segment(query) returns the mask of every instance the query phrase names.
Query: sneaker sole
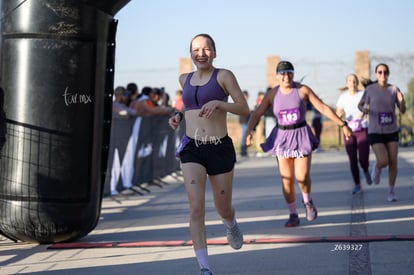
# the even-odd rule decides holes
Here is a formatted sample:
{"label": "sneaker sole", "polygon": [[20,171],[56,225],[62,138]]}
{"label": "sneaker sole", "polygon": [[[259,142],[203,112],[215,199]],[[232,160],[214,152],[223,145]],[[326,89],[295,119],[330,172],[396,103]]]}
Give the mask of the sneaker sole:
{"label": "sneaker sole", "polygon": [[298,219],[297,223],[290,223],[289,220],[285,223],[285,227],[289,227],[288,228],[292,227],[296,227],[300,225],[300,219]]}

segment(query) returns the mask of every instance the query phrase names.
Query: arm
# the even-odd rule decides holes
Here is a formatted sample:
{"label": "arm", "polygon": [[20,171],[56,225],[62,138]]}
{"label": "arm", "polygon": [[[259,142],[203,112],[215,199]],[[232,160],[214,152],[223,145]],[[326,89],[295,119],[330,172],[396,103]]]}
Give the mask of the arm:
{"label": "arm", "polygon": [[335,112],[338,117],[342,118],[344,114],[345,114],[344,109],[337,107],[336,110],[336,112]]}
{"label": "arm", "polygon": [[402,114],[404,114],[406,110],[406,107],[403,93],[398,89],[397,94],[397,106]]}
{"label": "arm", "polygon": [[[168,123],[170,127],[174,130],[177,129],[183,119],[184,115],[182,112],[175,112],[174,115],[169,118]],[[188,73],[184,73],[186,74],[181,74],[179,77],[179,81],[181,88],[182,89],[183,89],[185,81],[187,77]]]}
{"label": "arm", "polygon": [[344,104],[342,94],[341,94],[338,99],[337,102],[336,106],[336,110],[335,112],[338,117],[342,118],[345,114],[344,108]]}
{"label": "arm", "polygon": [[145,101],[140,101],[135,104],[135,108],[137,112],[137,114],[144,115],[167,115],[172,113],[173,112],[173,108],[169,107],[165,107],[161,106],[152,107],[145,103]]}
{"label": "arm", "polygon": [[367,93],[365,90],[364,93],[359,103],[358,104],[358,109],[365,114],[368,114],[369,112],[369,99],[367,97]]}
{"label": "arm", "polygon": [[220,69],[217,77],[218,81],[221,86],[231,97],[233,101],[232,103],[215,100],[208,102],[201,107],[199,115],[208,118],[210,118],[214,110],[218,109],[223,111],[232,113],[238,115],[248,115],[250,112],[248,105],[235,76],[230,70]]}
{"label": "arm", "polygon": [[352,131],[342,119],[327,105],[314,93],[312,89],[305,85],[302,85],[300,89],[299,90],[302,96],[310,102],[316,110],[318,110],[320,113],[334,122],[339,126],[342,127],[345,137],[348,137],[352,135]]}
{"label": "arm", "polygon": [[253,143],[253,137],[252,132],[253,130],[259,122],[261,118],[265,113],[270,106],[272,106],[273,100],[275,94],[276,88],[273,88],[273,89],[269,91],[265,94],[261,103],[251,114],[248,123],[246,141],[246,145],[250,147]]}

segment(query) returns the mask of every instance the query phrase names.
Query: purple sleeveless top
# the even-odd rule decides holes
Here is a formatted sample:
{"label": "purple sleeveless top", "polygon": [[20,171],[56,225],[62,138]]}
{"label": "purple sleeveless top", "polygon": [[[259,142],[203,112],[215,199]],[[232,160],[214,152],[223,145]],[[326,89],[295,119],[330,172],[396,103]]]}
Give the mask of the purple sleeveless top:
{"label": "purple sleeveless top", "polygon": [[189,83],[194,73],[193,71],[188,75],[185,81],[183,89],[183,102],[185,106],[185,110],[199,109],[206,103],[213,100],[219,100],[227,102],[228,97],[217,81],[217,76],[219,71],[216,67],[213,72],[209,81],[205,85],[199,86],[193,86]]}
{"label": "purple sleeveless top", "polygon": [[[285,126],[290,129],[279,129],[276,125],[273,129],[271,133],[263,144],[261,144],[263,151],[271,154],[279,158],[297,158],[306,156],[311,154],[313,150],[318,147],[319,143],[308,124],[306,124],[306,104],[300,96],[299,91],[295,83],[291,93],[285,94],[279,92],[279,88],[277,88],[273,102],[273,111],[280,126]],[[289,126],[298,126],[296,127],[289,128]]]}
{"label": "purple sleeveless top", "polygon": [[395,86],[389,84],[386,89],[382,88],[376,83],[367,87],[363,96],[363,100],[369,104],[369,115],[368,134],[389,134],[397,132],[398,128],[397,119],[395,115],[395,108],[398,103],[397,97],[397,93],[399,89]]}
{"label": "purple sleeveless top", "polygon": [[300,98],[299,91],[295,85],[291,93],[287,94],[283,94],[279,92],[279,88],[277,89],[275,94],[274,101],[273,108],[273,112],[276,118],[279,125],[283,125],[285,126],[297,124],[306,120],[306,103]]}

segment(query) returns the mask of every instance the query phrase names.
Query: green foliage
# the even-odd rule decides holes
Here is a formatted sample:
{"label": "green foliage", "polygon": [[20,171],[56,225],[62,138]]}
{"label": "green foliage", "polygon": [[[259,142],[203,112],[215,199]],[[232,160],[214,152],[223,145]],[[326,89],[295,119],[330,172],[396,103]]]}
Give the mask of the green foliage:
{"label": "green foliage", "polygon": [[407,89],[407,90],[404,96],[405,96],[407,111],[406,113],[412,116],[414,115],[414,78],[413,78],[408,82]]}

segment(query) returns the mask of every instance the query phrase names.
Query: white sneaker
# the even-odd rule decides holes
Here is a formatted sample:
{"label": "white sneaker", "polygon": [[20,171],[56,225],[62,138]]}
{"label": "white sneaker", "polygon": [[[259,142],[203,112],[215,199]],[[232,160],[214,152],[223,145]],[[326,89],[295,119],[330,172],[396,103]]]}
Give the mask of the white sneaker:
{"label": "white sneaker", "polygon": [[398,200],[394,192],[389,192],[387,198],[388,201],[390,202],[394,202]]}
{"label": "white sneaker", "polygon": [[236,223],[231,229],[227,229],[227,239],[229,244],[232,248],[237,250],[241,248],[243,244],[243,235],[237,223],[236,221]]}

